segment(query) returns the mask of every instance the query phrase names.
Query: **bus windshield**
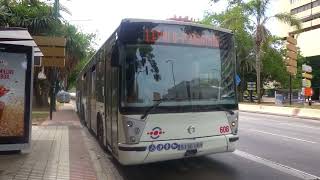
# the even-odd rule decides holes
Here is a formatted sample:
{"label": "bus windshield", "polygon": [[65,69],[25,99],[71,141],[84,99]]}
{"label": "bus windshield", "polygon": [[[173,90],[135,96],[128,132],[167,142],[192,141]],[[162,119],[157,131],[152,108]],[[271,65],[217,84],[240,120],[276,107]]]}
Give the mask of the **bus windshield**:
{"label": "bus windshield", "polygon": [[146,43],[128,43],[123,46],[122,87],[122,94],[121,105],[125,107],[149,107],[153,105],[155,101],[161,99],[162,103],[158,107],[169,106],[201,106],[227,104],[236,104],[235,88],[234,83],[235,63],[232,37],[230,34],[230,38],[219,47],[214,47],[205,42],[206,44],[199,43],[195,45],[188,43],[182,43],[178,44],[158,42]]}

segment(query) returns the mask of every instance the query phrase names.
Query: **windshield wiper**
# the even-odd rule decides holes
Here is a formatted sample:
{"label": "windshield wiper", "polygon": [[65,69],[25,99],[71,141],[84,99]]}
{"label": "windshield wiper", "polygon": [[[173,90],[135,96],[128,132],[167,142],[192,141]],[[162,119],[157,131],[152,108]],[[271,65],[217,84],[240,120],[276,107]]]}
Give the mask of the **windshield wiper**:
{"label": "windshield wiper", "polygon": [[149,115],[151,111],[155,109],[162,103],[164,99],[158,99],[160,100],[156,100],[154,101],[158,101],[158,102],[148,108],[145,112],[140,118],[140,119],[144,119]]}

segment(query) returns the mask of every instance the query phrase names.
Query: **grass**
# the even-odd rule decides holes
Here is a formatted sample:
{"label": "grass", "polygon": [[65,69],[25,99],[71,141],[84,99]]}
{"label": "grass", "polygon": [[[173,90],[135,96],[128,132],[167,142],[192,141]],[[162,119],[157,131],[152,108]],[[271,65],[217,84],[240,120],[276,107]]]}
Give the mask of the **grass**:
{"label": "grass", "polygon": [[49,112],[47,111],[41,111],[33,110],[32,113],[32,124],[35,125],[41,125],[41,123],[45,121],[48,117],[49,116]]}
{"label": "grass", "polygon": [[[49,107],[37,107],[35,108],[34,106],[32,113],[32,124],[35,125],[41,125],[43,121],[44,122],[47,119],[49,115],[50,109]],[[56,108],[57,110],[63,106],[63,103],[56,102]]]}

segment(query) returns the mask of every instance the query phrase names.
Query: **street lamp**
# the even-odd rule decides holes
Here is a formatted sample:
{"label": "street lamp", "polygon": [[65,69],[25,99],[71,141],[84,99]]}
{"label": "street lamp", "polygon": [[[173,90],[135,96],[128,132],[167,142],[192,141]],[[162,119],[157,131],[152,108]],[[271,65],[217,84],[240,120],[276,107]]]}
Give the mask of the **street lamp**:
{"label": "street lamp", "polygon": [[173,87],[173,88],[175,92],[175,96],[177,99],[178,93],[177,95],[177,91],[176,87],[177,89],[175,79],[174,70],[173,63],[174,65],[174,60],[167,60],[164,62],[169,63],[170,61],[171,65],[172,77],[174,86]]}
{"label": "street lamp", "polygon": [[[217,78],[219,82],[218,89],[218,99],[220,102],[221,98],[221,76],[220,79]],[[220,72],[218,69],[214,68],[213,68],[209,70],[216,71],[218,74],[219,76]]]}
{"label": "street lamp", "polygon": [[46,79],[46,76],[44,72],[44,66],[42,66],[42,70],[38,73],[38,79],[42,80]]}
{"label": "street lamp", "polygon": [[171,65],[172,75],[174,86],[175,87],[176,86],[175,79],[174,72],[173,68],[174,70],[173,66],[174,62],[173,60],[166,60],[166,63],[169,63],[170,61]]}

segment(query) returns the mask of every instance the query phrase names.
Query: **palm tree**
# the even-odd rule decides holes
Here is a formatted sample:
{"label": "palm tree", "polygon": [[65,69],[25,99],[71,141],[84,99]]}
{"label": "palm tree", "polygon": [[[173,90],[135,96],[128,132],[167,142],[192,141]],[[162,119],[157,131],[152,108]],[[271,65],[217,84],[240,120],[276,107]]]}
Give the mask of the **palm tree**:
{"label": "palm tree", "polygon": [[[255,61],[255,65],[257,80],[257,87],[258,101],[260,104],[261,100],[261,62],[263,51],[263,46],[272,35],[268,29],[267,24],[270,19],[274,18],[284,23],[289,24],[299,30],[301,29],[301,22],[289,13],[279,13],[272,16],[267,16],[267,11],[269,3],[270,5],[270,0],[251,0],[246,3],[239,1],[229,0],[229,5],[236,2],[236,5],[239,5],[243,6],[245,11],[247,12],[248,16],[246,17],[252,27],[252,34],[254,39]],[[235,19],[228,19],[228,21],[237,20]],[[213,0],[214,2],[218,2],[220,0]]]}
{"label": "palm tree", "polygon": [[246,8],[251,16],[254,29],[255,51],[257,81],[257,87],[258,103],[262,102],[261,101],[261,65],[262,47],[265,42],[271,37],[271,34],[266,25],[269,20],[273,18],[275,18],[281,22],[289,24],[293,26],[300,31],[301,27],[301,22],[292,15],[289,13],[280,13],[273,16],[268,16],[266,15],[268,6],[270,4],[270,0],[251,0],[250,2],[246,4]]}
{"label": "palm tree", "polygon": [[9,2],[10,4],[9,0],[3,0],[1,1],[0,2],[0,26],[8,26],[8,19],[10,18],[11,14],[9,8]]}

